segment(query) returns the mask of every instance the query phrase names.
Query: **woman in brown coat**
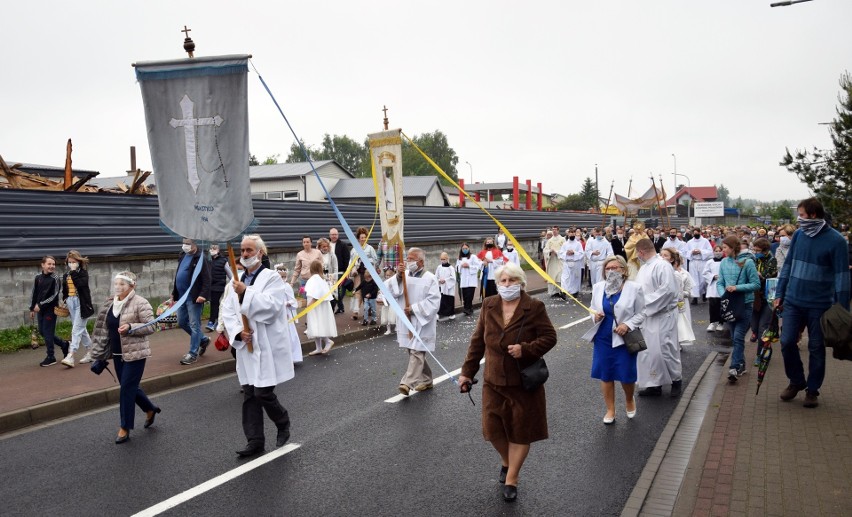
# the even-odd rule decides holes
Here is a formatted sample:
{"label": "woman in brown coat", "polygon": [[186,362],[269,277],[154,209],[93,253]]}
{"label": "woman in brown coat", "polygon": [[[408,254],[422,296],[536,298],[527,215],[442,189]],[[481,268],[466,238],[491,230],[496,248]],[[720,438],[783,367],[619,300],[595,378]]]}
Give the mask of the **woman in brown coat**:
{"label": "woman in brown coat", "polygon": [[532,364],[555,346],[557,340],[556,331],[550,321],[543,303],[528,296],[523,290],[526,285],[526,275],[519,266],[509,263],[495,271],[498,295],[485,299],[459,380],[463,392],[469,391],[469,381],[476,375],[482,356],[486,357],[482,401],[482,423],[484,439],[490,441],[501,457],[502,463],[499,479],[504,484],[503,500],[512,501],[516,500],[519,472],[528,454],[531,442],[548,438],[545,392],[543,384],[533,391],[526,391],[521,384],[520,370]]}
{"label": "woman in brown coat", "polygon": [[120,383],[120,426],[115,443],[120,444],[129,440],[129,431],[134,428],[135,405],[139,406],[146,414],[145,429],[152,425],[155,417],[161,410],[151,402],[139,386],[144,370],[146,360],[151,354],[147,336],[155,331],[154,325],[145,325],[154,319],[152,308],[147,300],[135,292],[136,277],[132,272],[126,271],[116,275],[113,284],[115,297],[100,309],[93,332],[93,345],[92,356],[96,361],[92,369],[100,361],[114,360],[116,375]]}

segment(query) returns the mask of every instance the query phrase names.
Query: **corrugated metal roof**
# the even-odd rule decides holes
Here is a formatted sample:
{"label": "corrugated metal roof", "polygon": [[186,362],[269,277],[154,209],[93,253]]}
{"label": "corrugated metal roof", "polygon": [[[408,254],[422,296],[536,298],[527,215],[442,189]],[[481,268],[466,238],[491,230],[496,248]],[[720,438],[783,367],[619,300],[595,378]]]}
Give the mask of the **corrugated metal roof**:
{"label": "corrugated metal roof", "polygon": [[[0,189],[0,261],[20,261],[38,259],[45,255],[64,256],[69,249],[77,249],[86,257],[176,255],[179,249],[178,242],[160,228],[158,200],[153,196],[100,193],[73,193],[25,190]],[[309,202],[253,200],[254,212],[260,223],[258,231],[272,250],[296,250],[301,248],[301,236],[307,234],[316,238],[327,236],[329,228],[341,226],[327,202]],[[466,240],[476,243],[496,232],[495,223],[482,211],[469,208],[405,206],[405,236],[408,243],[456,243]],[[544,227],[556,224],[563,228],[573,225],[592,227],[601,224],[601,215],[576,213],[494,210],[494,214],[519,238],[535,238]],[[340,208],[353,230],[360,226],[370,227],[374,219],[374,204],[340,204]],[[381,237],[377,220],[370,242],[375,244]],[[673,219],[675,225],[683,224],[684,219]]]}
{"label": "corrugated metal roof", "polygon": [[[372,178],[355,178],[340,180],[330,192],[332,199],[354,199],[375,198],[375,189]],[[436,184],[438,180],[436,176],[403,176],[403,196],[413,198],[424,198],[428,196],[431,190]]]}

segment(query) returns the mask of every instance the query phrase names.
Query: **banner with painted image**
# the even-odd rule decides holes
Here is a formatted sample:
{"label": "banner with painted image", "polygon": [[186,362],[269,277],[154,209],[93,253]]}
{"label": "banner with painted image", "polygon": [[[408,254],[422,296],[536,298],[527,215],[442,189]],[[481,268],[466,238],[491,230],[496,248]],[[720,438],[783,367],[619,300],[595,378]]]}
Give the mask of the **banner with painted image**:
{"label": "banner with painted image", "polygon": [[404,246],[403,232],[404,228],[403,197],[402,145],[401,129],[394,129],[368,135],[371,158],[375,167],[376,177],[376,183],[383,242],[390,248],[398,245]]}
{"label": "banner with painted image", "polygon": [[251,201],[249,175],[247,88],[248,55],[225,56],[135,63],[136,76],[141,88],[146,119],[147,133],[159,199],[161,226],[170,233],[202,242],[215,243],[231,241],[256,225]]}

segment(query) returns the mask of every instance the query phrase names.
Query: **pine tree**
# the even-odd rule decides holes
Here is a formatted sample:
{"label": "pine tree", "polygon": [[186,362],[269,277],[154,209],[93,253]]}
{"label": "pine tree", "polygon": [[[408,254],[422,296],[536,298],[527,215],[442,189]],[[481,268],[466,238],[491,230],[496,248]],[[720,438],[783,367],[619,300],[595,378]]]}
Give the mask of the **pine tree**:
{"label": "pine tree", "polygon": [[852,222],[852,76],[846,71],[840,79],[841,92],[838,97],[837,117],[830,124],[830,133],[833,149],[819,149],[815,147],[812,151],[797,150],[793,154],[788,149],[780,164],[798,176],[824,205],[836,221]]}

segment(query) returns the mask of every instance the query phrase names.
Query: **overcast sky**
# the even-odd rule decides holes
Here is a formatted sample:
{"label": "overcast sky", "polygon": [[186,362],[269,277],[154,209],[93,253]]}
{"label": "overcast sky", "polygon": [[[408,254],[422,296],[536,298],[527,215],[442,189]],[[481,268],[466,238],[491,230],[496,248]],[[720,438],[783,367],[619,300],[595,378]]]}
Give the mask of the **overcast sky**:
{"label": "overcast sky", "polygon": [[[131,62],[182,58],[183,24],[191,27],[197,56],[249,53],[303,140],[318,145],[324,133],[345,134],[361,142],[368,133],[381,129],[382,105],[387,104],[392,127],[401,127],[409,136],[440,129],[459,156],[459,176],[477,181],[510,181],[514,175],[542,183],[546,193],[576,193],[598,163],[602,196],[614,180],[616,193],[626,194],[630,176],[641,190],[650,186],[649,174],[662,175],[667,193],[671,194],[675,153],[678,173],[687,174],[693,186],[725,184],[732,195],[765,200],[807,197],[807,188],[778,164],[786,147],[830,146],[826,123],[836,114],[839,75],[852,68],[852,1],[819,0],[781,8],[769,8],[770,0],[654,0],[513,2],[500,1],[362,2],[351,0],[300,2],[239,2],[111,1],[7,2],[3,7],[0,153],[7,160],[63,166],[66,138],[74,139],[74,167],[98,170],[102,176],[118,176],[129,168],[129,146],[136,145],[139,168],[151,170],[142,103]],[[250,149],[260,159],[279,152],[285,158],[293,139],[253,71],[249,77]]]}

